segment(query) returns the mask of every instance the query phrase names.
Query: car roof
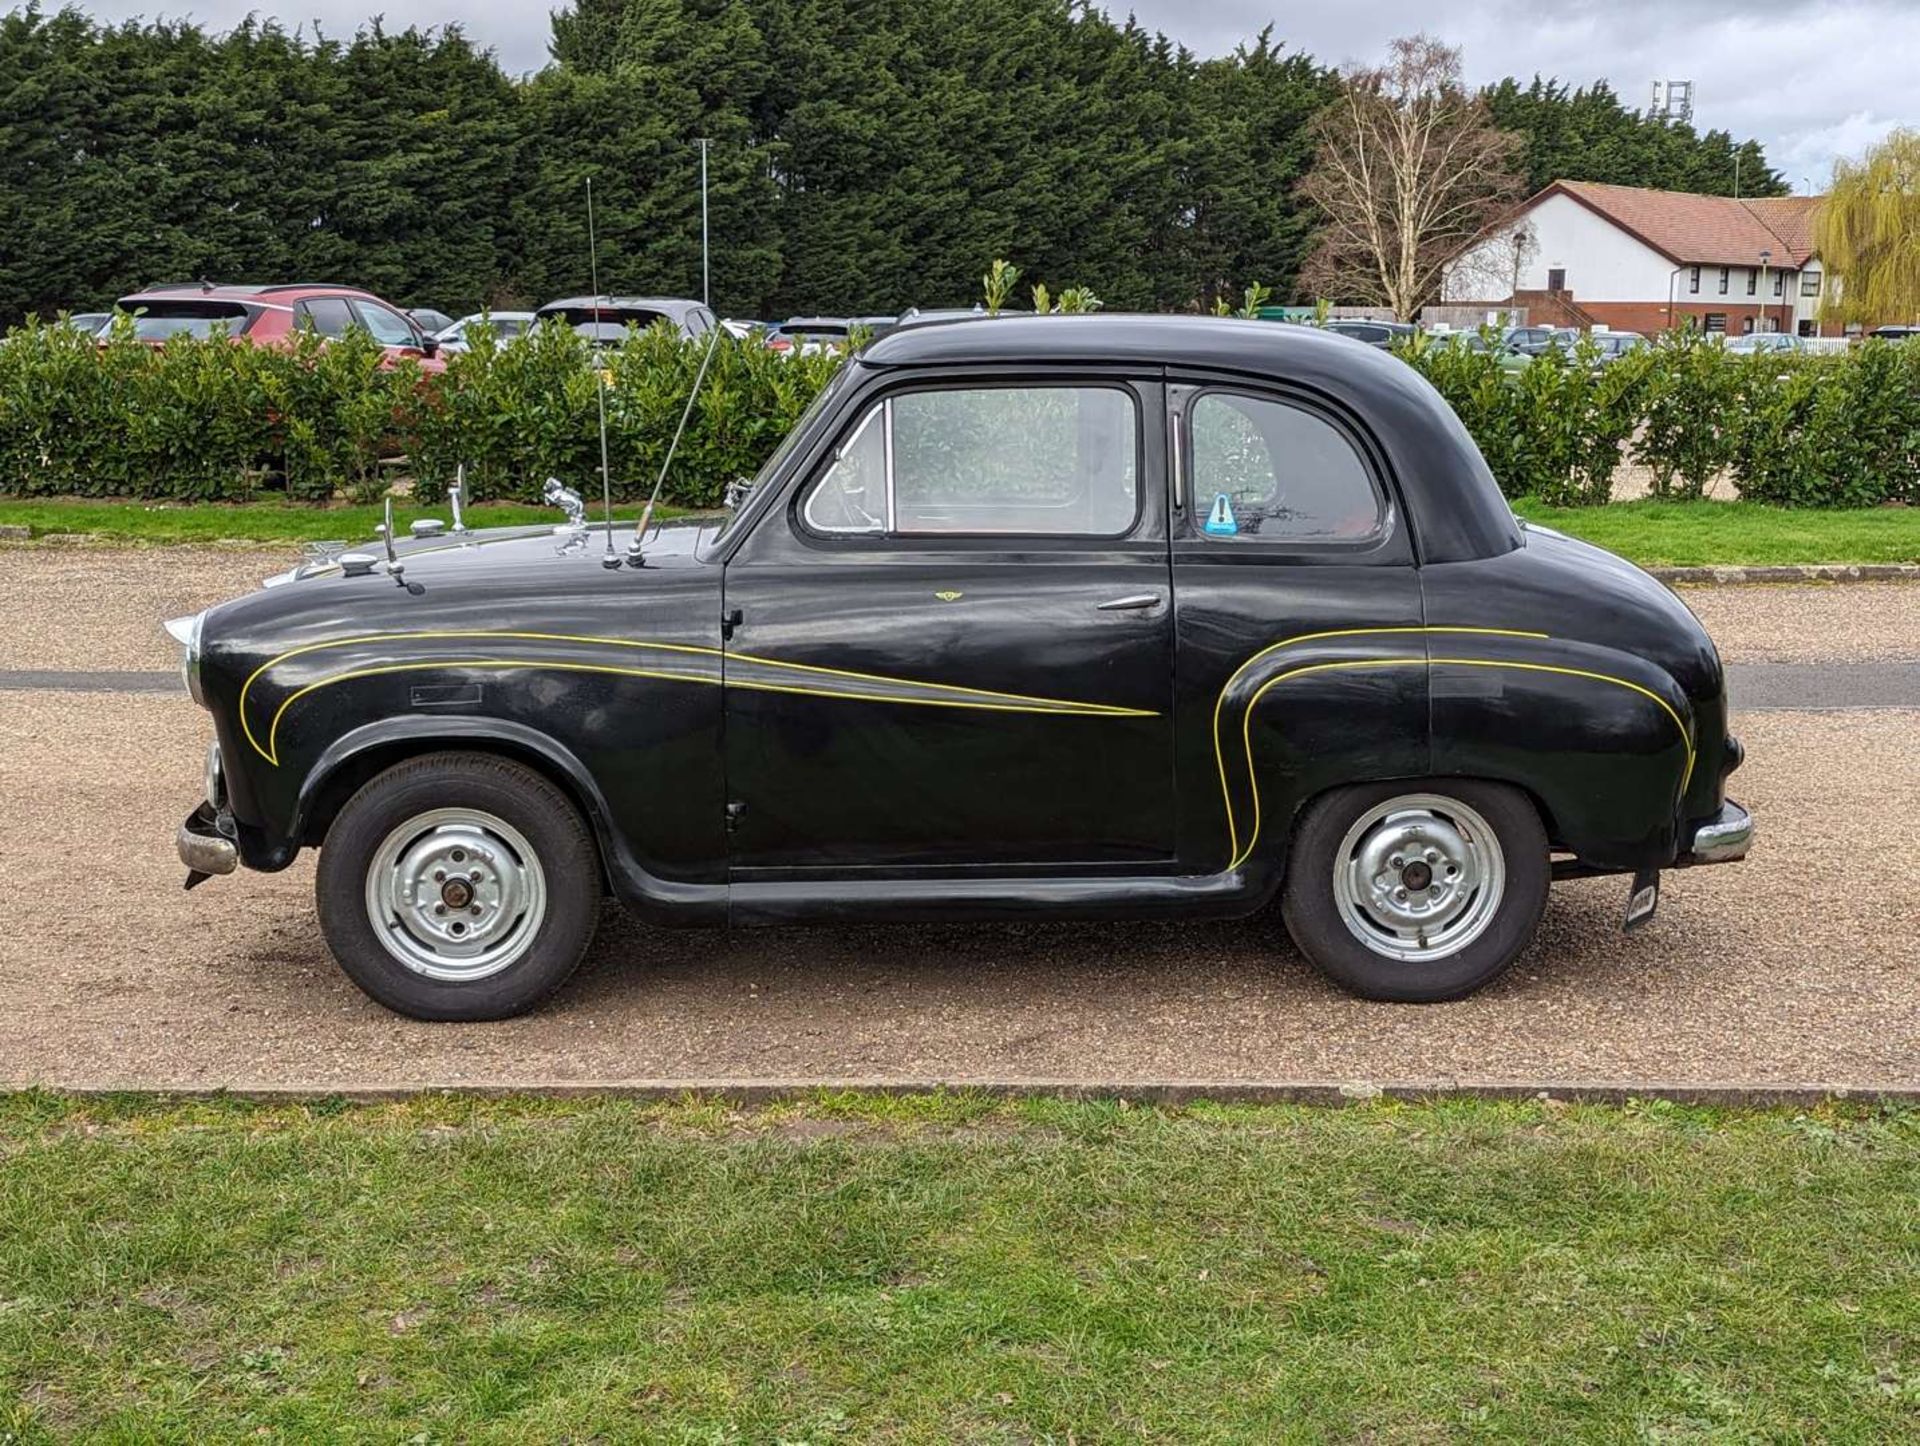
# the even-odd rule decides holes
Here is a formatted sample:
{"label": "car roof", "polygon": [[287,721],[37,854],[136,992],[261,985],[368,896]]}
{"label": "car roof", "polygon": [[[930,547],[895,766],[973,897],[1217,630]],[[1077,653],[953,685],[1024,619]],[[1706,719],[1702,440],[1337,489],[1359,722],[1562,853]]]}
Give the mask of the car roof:
{"label": "car roof", "polygon": [[679,318],[692,311],[704,309],[703,302],[684,298],[647,297],[601,294],[575,296],[557,299],[542,305],[535,314],[543,315],[563,310],[650,311]]}
{"label": "car roof", "polygon": [[365,288],[342,283],[320,282],[301,282],[258,284],[221,284],[205,282],[155,284],[133,294],[138,295],[208,296],[218,299],[261,299],[269,297],[284,299],[287,294],[304,292],[327,293],[341,293],[380,299]]}

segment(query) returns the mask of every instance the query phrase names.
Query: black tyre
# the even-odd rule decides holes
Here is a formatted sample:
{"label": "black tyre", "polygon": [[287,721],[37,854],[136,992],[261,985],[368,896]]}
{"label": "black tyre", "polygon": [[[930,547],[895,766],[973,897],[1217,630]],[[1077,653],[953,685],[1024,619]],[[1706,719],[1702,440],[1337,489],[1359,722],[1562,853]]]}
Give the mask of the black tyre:
{"label": "black tyre", "polygon": [[1526,795],[1499,784],[1447,779],[1371,785],[1337,790],[1314,801],[1303,814],[1292,841],[1282,903],[1288,931],[1307,958],[1347,989],[1368,999],[1432,1003],[1469,994],[1506,969],[1532,939],[1543,912],[1550,882],[1549,844],[1538,814]]}
{"label": "black tyre", "polygon": [[592,833],[568,798],[540,774],[513,761],[482,753],[447,752],[411,759],[376,776],[351,797],[334,820],[323,844],[316,880],[317,911],[329,948],[345,972],[372,998],[399,1013],[421,1020],[492,1020],[523,1013],[557,988],[576,968],[596,929],[601,899],[599,860]]}

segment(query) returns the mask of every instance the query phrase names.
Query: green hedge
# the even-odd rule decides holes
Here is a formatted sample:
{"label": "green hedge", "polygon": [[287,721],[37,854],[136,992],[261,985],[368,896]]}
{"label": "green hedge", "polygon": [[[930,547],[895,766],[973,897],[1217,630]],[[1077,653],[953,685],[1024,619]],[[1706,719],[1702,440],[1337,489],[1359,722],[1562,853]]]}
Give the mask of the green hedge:
{"label": "green hedge", "polygon": [[[375,496],[399,475],[413,476],[422,497],[436,498],[464,462],[473,499],[536,501],[547,475],[591,488],[599,468],[595,366],[606,368],[611,472],[617,494],[628,499],[649,493],[706,350],[706,341],[687,345],[665,327],[633,334],[619,350],[597,355],[569,328],[547,328],[504,347],[483,334],[436,377],[410,361],[386,368],[381,350],[361,332],[331,344],[306,335],[285,349],[179,336],[158,348],[136,341],[124,327],[103,344],[65,328],[30,325],[0,341],[0,494],[239,500],[277,489],[298,499]],[[784,358],[761,345],[721,335],[673,471],[666,501],[691,506],[714,505],[731,479],[754,473],[839,365],[831,354]]]}
{"label": "green hedge", "polygon": [[[590,488],[597,477],[596,367],[605,367],[612,477],[624,500],[649,493],[706,349],[662,327],[631,335],[620,349],[596,354],[567,328],[546,328],[506,346],[482,334],[437,377],[410,363],[389,368],[364,334],[331,344],[306,336],[285,350],[182,337],[156,349],[134,340],[124,324],[103,344],[64,328],[31,325],[0,340],[0,494],[225,500],[278,491],[298,499],[376,496],[396,476],[412,475],[423,498],[436,498],[463,462],[474,499],[535,501],[547,475]],[[1566,506],[1606,501],[1617,464],[1627,456],[1649,468],[1656,497],[1692,498],[1724,471],[1743,497],[1797,507],[1920,503],[1920,345],[1865,344],[1840,355],[1739,357],[1699,340],[1666,341],[1599,368],[1589,350],[1548,354],[1511,373],[1492,354],[1417,339],[1402,355],[1436,384],[1476,438],[1504,492]],[[840,364],[834,355],[786,357],[721,336],[665,496],[687,507],[716,504],[730,480],[754,472]]]}
{"label": "green hedge", "polygon": [[1626,458],[1648,468],[1654,497],[1694,499],[1723,471],[1744,499],[1796,506],[1854,507],[1920,502],[1920,345],[1869,342],[1835,354],[1736,355],[1705,339],[1678,336],[1630,353],[1601,368],[1590,340],[1569,355],[1552,350],[1515,373],[1502,370],[1496,355],[1418,338],[1401,353],[1448,398],[1477,440],[1504,492],[1562,506],[1606,502],[1616,464]]}

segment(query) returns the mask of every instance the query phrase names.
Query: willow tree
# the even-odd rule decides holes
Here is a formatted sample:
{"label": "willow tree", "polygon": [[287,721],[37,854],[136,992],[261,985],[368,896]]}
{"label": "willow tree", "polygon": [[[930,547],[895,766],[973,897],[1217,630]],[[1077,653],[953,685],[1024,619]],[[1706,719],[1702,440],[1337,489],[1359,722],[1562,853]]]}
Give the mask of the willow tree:
{"label": "willow tree", "polygon": [[1517,167],[1523,141],[1495,126],[1484,100],[1464,85],[1460,52],[1425,34],[1393,41],[1385,65],[1346,69],[1339,95],[1312,123],[1318,149],[1300,191],[1323,215],[1319,243],[1303,271],[1303,280],[1320,294],[1339,300],[1384,304],[1406,320],[1439,291],[1442,268],[1518,198],[1524,182]]}
{"label": "willow tree", "polygon": [[1870,324],[1920,322],[1920,131],[1896,130],[1858,162],[1838,161],[1829,197],[1815,217],[1815,243],[1827,280],[1821,308],[1822,319]]}

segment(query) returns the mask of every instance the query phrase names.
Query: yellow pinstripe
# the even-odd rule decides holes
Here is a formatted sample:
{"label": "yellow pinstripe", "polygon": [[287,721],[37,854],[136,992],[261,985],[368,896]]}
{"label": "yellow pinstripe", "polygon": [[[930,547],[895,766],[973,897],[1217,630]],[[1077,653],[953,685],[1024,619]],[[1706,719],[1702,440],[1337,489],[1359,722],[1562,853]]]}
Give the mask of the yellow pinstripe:
{"label": "yellow pinstripe", "polygon": [[1696,756],[1695,742],[1681,717],[1665,700],[1643,686],[1615,676],[1572,667],[1517,661],[1454,657],[1435,657],[1416,659],[1390,659],[1358,660],[1305,665],[1279,674],[1263,683],[1250,699],[1243,715],[1243,743],[1254,804],[1253,830],[1244,849],[1237,849],[1228,866],[1229,871],[1240,866],[1251,854],[1257,842],[1260,826],[1260,796],[1251,743],[1251,724],[1254,708],[1266,691],[1282,681],[1318,672],[1393,667],[1422,667],[1442,665],[1498,668],[1573,676],[1621,687],[1642,695],[1657,704],[1674,723],[1683,743],[1686,761],[1680,788],[1683,793],[1689,784]]}
{"label": "yellow pinstripe", "polygon": [[1237,667],[1222,686],[1213,711],[1212,736],[1219,778],[1230,831],[1230,857],[1237,863],[1245,856],[1240,850],[1231,794],[1225,770],[1224,751],[1220,735],[1220,718],[1227,697],[1235,682],[1254,664],[1280,650],[1308,642],[1337,638],[1401,634],[1464,634],[1546,640],[1550,636],[1545,633],[1481,627],[1432,627],[1420,625],[1392,626],[1330,630],[1297,635],[1269,645],[1252,655]]}
{"label": "yellow pinstripe", "polygon": [[720,685],[721,677],[625,666],[526,659],[488,658],[424,660],[354,669],[319,680],[293,692],[275,709],[264,746],[252,730],[245,706],[250,688],[266,671],[296,656],[362,644],[401,641],[464,639],[500,639],[572,643],[661,651],[875,684],[894,689],[923,689],[959,697],[923,697],[762,682],[746,678],[727,678],[728,685],[750,690],[858,701],[990,711],[1101,717],[1154,717],[1153,711],[1096,703],[1044,698],[788,662],[702,646],[572,634],[497,630],[456,630],[365,635],[310,644],[282,653],[253,671],[242,684],[237,704],[244,736],[260,755],[277,766],[277,731],[282,717],[295,702],[322,687],[355,679],[413,670],[484,667],[505,670],[543,669],[638,677],[708,685]]}

